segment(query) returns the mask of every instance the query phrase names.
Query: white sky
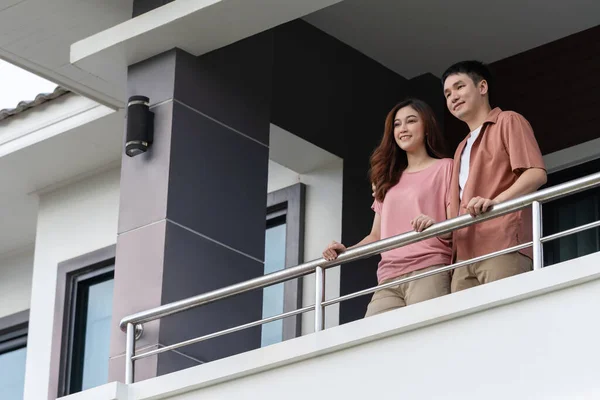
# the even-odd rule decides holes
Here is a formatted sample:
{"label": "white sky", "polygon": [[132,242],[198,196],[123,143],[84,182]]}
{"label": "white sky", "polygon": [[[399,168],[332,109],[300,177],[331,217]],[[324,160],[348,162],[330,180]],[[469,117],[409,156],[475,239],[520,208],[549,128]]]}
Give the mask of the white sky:
{"label": "white sky", "polygon": [[56,88],[57,84],[48,81],[11,64],[4,61],[0,60],[0,109],[13,108],[21,101],[33,100],[37,94],[52,92]]}

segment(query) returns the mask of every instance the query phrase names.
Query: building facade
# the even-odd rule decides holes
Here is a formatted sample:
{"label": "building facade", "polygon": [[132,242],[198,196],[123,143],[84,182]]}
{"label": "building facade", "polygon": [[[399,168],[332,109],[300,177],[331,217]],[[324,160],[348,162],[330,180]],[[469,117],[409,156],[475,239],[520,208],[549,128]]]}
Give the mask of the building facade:
{"label": "building facade", "polygon": [[[596,338],[600,326],[594,316],[600,286],[599,239],[597,227],[544,244],[544,269],[363,320],[369,296],[357,297],[325,308],[325,331],[314,333],[314,310],[135,361],[134,383],[126,385],[126,339],[118,324],[124,317],[316,260],[331,239],[354,244],[369,231],[372,220],[369,157],[381,137],[385,115],[397,102],[412,95],[431,104],[453,150],[467,132],[446,110],[439,77],[447,65],[471,57],[488,62],[496,77],[495,105],[520,112],[531,122],[546,162],[550,187],[597,172],[600,161],[595,73],[600,67],[600,6],[589,2],[513,4],[522,13],[513,13],[507,5],[432,1],[405,4],[388,1],[183,1],[83,2],[60,0],[52,11],[40,0],[27,0],[0,11],[0,57],[61,84],[60,94],[0,118],[0,324],[0,389],[15,399],[135,399],[363,397],[389,393],[389,382],[398,382],[406,398],[594,398],[600,391],[593,369],[600,350]],[[157,351],[175,343],[315,304],[315,276],[311,275],[235,296],[144,324],[135,352]],[[543,234],[549,235],[599,220],[600,189],[592,189],[543,205]],[[376,286],[376,256],[326,270],[326,300]],[[146,95],[153,118],[153,143],[147,152],[130,158],[124,153],[129,97]]]}

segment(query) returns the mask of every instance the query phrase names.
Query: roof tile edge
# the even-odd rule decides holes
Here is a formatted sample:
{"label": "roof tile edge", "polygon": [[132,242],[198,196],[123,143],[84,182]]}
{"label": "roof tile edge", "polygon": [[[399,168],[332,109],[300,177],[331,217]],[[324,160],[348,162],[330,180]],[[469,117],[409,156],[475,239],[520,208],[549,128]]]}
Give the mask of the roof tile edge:
{"label": "roof tile edge", "polygon": [[13,108],[4,109],[0,110],[0,121],[21,113],[62,96],[70,92],[71,91],[61,86],[57,86],[53,92],[49,93],[42,93],[37,95],[34,100],[28,101],[23,101],[19,102],[17,106]]}

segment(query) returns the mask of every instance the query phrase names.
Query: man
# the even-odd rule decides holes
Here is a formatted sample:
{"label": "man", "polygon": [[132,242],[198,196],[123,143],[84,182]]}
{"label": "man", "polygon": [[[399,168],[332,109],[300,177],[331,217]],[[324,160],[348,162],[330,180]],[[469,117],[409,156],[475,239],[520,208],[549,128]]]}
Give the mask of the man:
{"label": "man", "polygon": [[[444,92],[448,109],[454,116],[467,124],[470,132],[459,145],[455,153],[451,187],[450,214],[452,218],[467,213],[476,216],[486,212],[494,205],[535,191],[546,182],[546,172],[541,153],[530,124],[521,114],[491,107],[489,98],[492,87],[491,73],[483,63],[475,61],[464,61],[453,65],[446,70],[442,77]],[[454,243],[457,261],[462,261],[527,242],[531,240],[531,209],[524,210],[483,222],[454,232]],[[531,252],[530,248],[521,251],[500,256],[459,268],[454,271],[451,286],[452,293],[458,291],[528,271],[532,269]]]}

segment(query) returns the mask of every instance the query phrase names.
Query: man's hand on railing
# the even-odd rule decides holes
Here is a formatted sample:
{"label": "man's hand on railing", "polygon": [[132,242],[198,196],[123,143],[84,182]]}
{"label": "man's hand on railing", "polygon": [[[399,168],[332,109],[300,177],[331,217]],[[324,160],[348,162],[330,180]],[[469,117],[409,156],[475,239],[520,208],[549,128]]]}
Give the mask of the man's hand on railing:
{"label": "man's hand on railing", "polygon": [[338,256],[340,254],[346,251],[348,249],[344,245],[335,241],[331,241],[333,242],[323,251],[323,258],[328,261],[335,260]]}
{"label": "man's hand on railing", "polygon": [[493,199],[488,199],[477,196],[470,200],[466,208],[467,212],[474,217],[486,212],[493,206],[534,192],[547,182],[547,175],[545,170],[541,168],[528,168],[530,169],[521,170],[519,178],[507,189],[498,195]]}

